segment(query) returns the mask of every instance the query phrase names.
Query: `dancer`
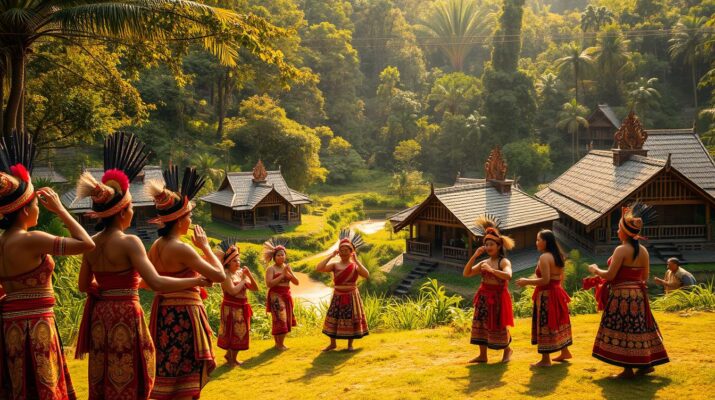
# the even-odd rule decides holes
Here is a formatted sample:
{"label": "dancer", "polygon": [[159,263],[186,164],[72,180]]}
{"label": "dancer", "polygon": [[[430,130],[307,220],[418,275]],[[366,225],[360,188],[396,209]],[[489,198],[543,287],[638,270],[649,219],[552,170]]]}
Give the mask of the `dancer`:
{"label": "dancer", "polygon": [[286,350],[288,349],[284,344],[285,337],[297,323],[294,314],[294,305],[290,290],[290,284],[298,285],[299,283],[292,270],[286,262],[287,256],[285,245],[271,239],[264,243],[263,252],[263,259],[266,264],[273,262],[271,266],[266,269],[265,277],[265,281],[268,288],[266,310],[272,317],[272,335],[274,336],[275,348],[279,350]]}
{"label": "dancer", "polygon": [[[150,331],[156,347],[156,378],[151,398],[159,399],[198,398],[202,389],[208,381],[209,374],[216,367],[210,339],[211,331],[199,287],[178,291],[156,293],[153,303],[150,324]],[[190,246],[179,239],[188,233],[191,222],[191,211],[194,206],[191,200],[204,184],[205,178],[198,176],[193,168],[186,167],[180,187],[178,166],[170,166],[164,173],[165,183],[157,180],[149,181],[145,189],[153,197],[158,216],[149,222],[160,224],[159,236],[150,249],[148,256],[160,275],[181,278],[194,278],[202,275],[212,282],[222,282],[226,277],[223,267],[212,251],[205,233],[199,225],[194,226],[193,244],[202,251],[205,260]]]}
{"label": "dancer", "polygon": [[598,277],[602,286],[598,292],[599,307],[603,312],[593,349],[593,356],[598,359],[607,363],[623,367],[623,371],[613,377],[622,378],[630,378],[634,376],[633,368],[637,368],[639,374],[646,374],[654,371],[654,366],[666,363],[669,361],[658,326],[650,309],[646,284],[649,274],[649,255],[647,249],[638,242],[643,238],[640,233],[644,225],[655,218],[655,210],[640,202],[622,208],[622,216],[619,222],[618,237],[621,242],[608,261],[608,270],[603,270],[593,263],[588,267],[590,272]]}
{"label": "dancer", "polygon": [[[53,189],[46,187],[35,192],[30,175],[35,154],[35,149],[31,136],[25,133],[13,133],[7,141],[4,137],[0,142],[0,229],[4,230],[0,238],[0,281],[6,294],[2,307],[2,331],[4,340],[3,363],[9,377],[9,394],[12,399],[76,399],[66,363],[62,344],[57,329],[53,308],[55,303],[52,276],[55,265],[52,255],[72,255],[81,254],[94,248],[94,244],[90,236],[63,206],[58,195]],[[37,225],[39,214],[38,200],[49,211],[55,214],[69,231],[71,237],[58,237],[39,230],[29,230]]]}
{"label": "dancer", "polygon": [[[468,362],[473,363],[487,363],[487,349],[503,349],[502,362],[509,362],[513,352],[510,347],[511,339],[508,326],[514,326],[513,317],[512,303],[508,287],[508,282],[512,277],[511,263],[506,257],[506,252],[514,247],[514,241],[510,237],[501,235],[496,218],[486,215],[477,219],[476,224],[482,233],[484,245],[478,248],[464,267],[463,274],[466,278],[481,275],[482,281],[479,288],[474,297],[474,313],[471,337],[471,344],[479,345],[480,352],[478,356]],[[476,258],[486,253],[489,258],[480,262],[475,265]]]}
{"label": "dancer", "polygon": [[552,230],[542,230],[537,234],[536,247],[541,254],[536,267],[536,279],[522,278],[516,281],[517,286],[524,287],[530,285],[536,287],[532,297],[534,304],[532,316],[532,334],[531,343],[537,345],[537,350],[542,356],[541,361],[530,365],[540,367],[551,366],[550,354],[560,350],[561,354],[553,360],[561,362],[573,357],[567,347],[572,345],[572,335],[568,305],[570,298],[561,285],[564,275],[564,259]]}
{"label": "dancer", "polygon": [[[369,271],[361,264],[356,255],[357,248],[364,244],[360,234],[352,232],[348,229],[342,229],[340,235],[338,248],[318,264],[316,270],[320,272],[333,273],[334,283],[334,292],[326,316],[322,332],[330,338],[330,344],[322,351],[331,351],[337,347],[336,339],[348,339],[347,349],[353,352],[353,340],[361,338],[369,333],[362,301],[356,285],[358,277],[369,278]],[[331,263],[330,260],[336,256],[340,256],[340,261]]]}
{"label": "dancer", "polygon": [[131,134],[120,132],[106,137],[104,147],[104,173],[100,183],[88,172],[82,173],[77,185],[77,199],[91,197],[93,211],[88,215],[100,220],[96,228],[99,232],[93,238],[97,248],[84,254],[79,276],[79,290],[88,294],[78,336],[75,358],[81,358],[89,352],[88,374],[89,386],[89,399],[148,399],[155,380],[155,348],[145,321],[138,294],[140,276],[151,289],[159,291],[179,291],[197,286],[211,284],[206,279],[197,277],[182,279],[160,276],[148,259],[144,245],[138,237],[123,233],[131,224],[134,215],[130,183],[144,167],[148,155],[143,145]]}
{"label": "dancer", "polygon": [[233,239],[228,239],[220,242],[220,247],[216,252],[216,256],[221,260],[227,276],[221,285],[223,290],[223,300],[221,306],[221,317],[217,341],[218,347],[226,350],[225,358],[229,366],[242,365],[241,361],[237,360],[238,351],[249,349],[251,319],[253,312],[247,298],[246,290],[257,291],[258,286],[250,270],[241,264],[240,255],[240,250]]}

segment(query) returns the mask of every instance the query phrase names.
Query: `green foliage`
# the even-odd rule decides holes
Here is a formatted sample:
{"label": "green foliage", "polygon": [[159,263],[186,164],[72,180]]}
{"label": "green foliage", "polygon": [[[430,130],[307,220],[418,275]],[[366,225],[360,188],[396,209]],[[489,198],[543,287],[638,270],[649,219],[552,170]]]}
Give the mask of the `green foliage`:
{"label": "green foliage", "polygon": [[394,174],[392,183],[390,186],[391,192],[401,199],[406,199],[414,197],[420,190],[420,188],[423,184],[422,172],[417,171],[399,171]]}
{"label": "green foliage", "polygon": [[712,280],[705,284],[700,284],[695,286],[678,289],[655,299],[651,304],[652,308],[656,310],[671,311],[696,310],[701,311],[715,311],[715,284]]}
{"label": "green foliage", "polygon": [[583,260],[578,250],[572,250],[565,261],[564,279],[562,283],[565,290],[570,293],[573,293],[582,288],[583,284],[582,285],[583,278],[589,277],[588,266],[589,263]]}
{"label": "green foliage", "polygon": [[420,155],[421,147],[417,141],[410,139],[398,143],[393,154],[397,167],[401,170],[408,170],[406,171],[416,170],[418,166],[417,161]]}
{"label": "green foliage", "polygon": [[518,177],[521,185],[529,187],[545,180],[543,178],[548,175],[551,170],[552,166],[550,155],[550,148],[548,144],[535,143],[527,139],[516,142],[513,142],[506,145],[503,150],[504,155],[509,165],[509,174]]}
{"label": "green foliage", "polygon": [[437,114],[441,116],[447,113],[465,115],[477,108],[479,100],[481,83],[478,78],[460,73],[452,73],[443,76],[436,80],[428,97],[429,101],[434,103],[434,109]]}
{"label": "green foliage", "polygon": [[364,168],[364,162],[358,153],[354,150],[349,142],[340,137],[335,137],[330,140],[326,149],[321,155],[321,159],[324,166],[328,170],[327,183],[343,183],[352,180],[356,172],[360,169]]}
{"label": "green foliage", "polygon": [[494,35],[494,45],[492,53],[492,65],[496,71],[507,73],[512,73],[516,72],[521,48],[521,41],[512,39],[521,36],[522,19],[525,0],[504,0],[501,14],[499,20],[499,26]]}

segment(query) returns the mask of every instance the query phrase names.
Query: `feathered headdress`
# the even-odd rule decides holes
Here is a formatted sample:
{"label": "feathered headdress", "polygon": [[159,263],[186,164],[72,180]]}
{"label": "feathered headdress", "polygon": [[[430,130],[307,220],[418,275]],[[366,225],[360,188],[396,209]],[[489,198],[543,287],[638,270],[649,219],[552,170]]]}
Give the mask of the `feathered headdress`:
{"label": "feathered headdress", "polygon": [[216,254],[220,259],[224,267],[227,267],[233,260],[238,259],[240,260],[240,248],[236,244],[238,238],[232,237],[222,240],[219,244],[219,249],[217,249]]}
{"label": "feathered headdress", "polygon": [[4,219],[4,215],[16,212],[35,198],[35,192],[31,180],[31,173],[36,152],[32,137],[25,132],[21,133],[13,132],[7,140],[4,136],[0,141],[0,219]]}
{"label": "feathered headdress", "polygon": [[203,186],[206,182],[206,178],[197,174],[196,169],[192,167],[186,167],[181,182],[179,186],[179,166],[171,165],[163,172],[164,182],[153,180],[149,181],[145,188],[146,193],[152,197],[154,201],[158,216],[150,220],[149,222],[162,225],[168,222],[176,220],[188,214],[195,206],[191,201]]}
{"label": "feathered headdress", "polygon": [[119,132],[105,138],[104,147],[104,173],[99,183],[87,170],[80,176],[76,188],[77,198],[91,197],[93,212],[87,214],[91,217],[98,218],[105,218],[114,215],[132,203],[132,198],[129,188],[131,182],[145,166],[149,155],[145,149],[145,145],[132,134],[123,132]]}
{"label": "feathered headdress", "polygon": [[357,249],[365,244],[360,233],[354,232],[348,228],[344,228],[340,230],[338,248],[342,247],[343,245],[347,245],[352,247],[353,251],[357,250]]}
{"label": "feathered headdress", "polygon": [[630,237],[636,240],[647,239],[647,238],[640,235],[640,233],[644,225],[653,222],[657,216],[655,209],[640,201],[636,199],[636,201],[627,206],[622,206],[622,216],[619,222],[619,227]]}
{"label": "feathered headdress", "polygon": [[475,224],[483,237],[483,242],[491,240],[502,246],[506,251],[513,249],[515,244],[513,239],[510,237],[505,235],[501,235],[499,227],[502,223],[496,216],[485,214],[477,218]]}
{"label": "feathered headdress", "polygon": [[280,239],[276,238],[272,238],[264,242],[263,246],[262,257],[266,264],[274,259],[275,255],[278,251],[286,251],[287,240]]}

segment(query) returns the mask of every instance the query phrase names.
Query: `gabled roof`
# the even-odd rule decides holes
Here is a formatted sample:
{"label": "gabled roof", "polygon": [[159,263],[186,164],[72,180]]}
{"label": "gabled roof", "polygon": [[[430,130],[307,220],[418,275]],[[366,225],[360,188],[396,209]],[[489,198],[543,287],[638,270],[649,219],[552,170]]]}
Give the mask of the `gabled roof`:
{"label": "gabled roof", "polygon": [[[132,195],[132,204],[136,207],[154,206],[153,199],[144,192],[144,183],[154,179],[164,181],[161,167],[157,166],[146,166],[131,183],[130,188],[130,192]],[[61,198],[62,202],[68,210],[76,212],[84,212],[91,211],[92,203],[91,198],[84,198],[80,200],[76,200],[76,191],[73,189],[63,194]],[[100,180],[104,172],[103,168],[87,168],[86,171],[90,172],[95,179]]]}
{"label": "gabled roof", "polygon": [[643,148],[648,151],[648,157],[666,160],[671,153],[671,164],[698,185],[712,195],[715,195],[715,163],[694,129],[671,129],[647,130],[648,138],[644,143]]}
{"label": "gabled roof", "polygon": [[621,121],[616,115],[612,108],[606,104],[599,104],[597,109],[588,117],[588,121],[592,121],[598,113],[602,113],[611,124],[617,129],[621,125]]}
{"label": "gabled roof", "polygon": [[[603,216],[608,214],[615,208],[666,168],[670,168],[685,181],[690,183],[694,189],[698,190],[698,186],[665,160],[648,157],[633,155],[619,166],[613,165],[613,153],[609,151],[593,150],[551,183],[544,189],[538,192],[536,196],[568,216],[588,227],[594,224]],[[700,190],[711,202],[715,202],[714,198],[704,190]]]}
{"label": "gabled roof", "polygon": [[280,171],[268,171],[264,182],[257,183],[253,181],[254,176],[253,172],[231,172],[227,174],[218,190],[203,197],[200,199],[209,203],[232,208],[234,210],[251,210],[263,199],[270,193],[274,191],[292,205],[308,204],[312,202],[307,195],[289,188],[286,183]]}
{"label": "gabled roof", "polygon": [[559,218],[558,212],[550,206],[530,196],[517,188],[512,187],[511,193],[501,193],[490,183],[483,180],[472,180],[477,183],[469,183],[467,178],[458,178],[455,186],[436,189],[419,205],[404,210],[394,215],[389,218],[396,232],[418,217],[421,212],[431,201],[436,200],[445,206],[461,223],[467,229],[477,236],[482,235],[475,224],[475,220],[481,215],[488,214],[495,216],[501,221],[501,229],[507,230],[555,220]]}
{"label": "gabled roof", "polygon": [[60,184],[67,183],[68,181],[64,176],[55,171],[52,166],[35,166],[32,171],[32,179],[39,179],[51,182],[49,183]]}

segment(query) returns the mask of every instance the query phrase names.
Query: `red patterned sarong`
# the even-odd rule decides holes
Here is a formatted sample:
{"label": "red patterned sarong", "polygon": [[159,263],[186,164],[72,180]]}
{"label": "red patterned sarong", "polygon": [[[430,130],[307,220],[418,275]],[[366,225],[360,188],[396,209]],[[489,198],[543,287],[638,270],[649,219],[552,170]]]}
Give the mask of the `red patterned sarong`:
{"label": "red patterned sarong", "polygon": [[151,399],[172,399],[178,397],[188,397],[199,398],[201,390],[209,380],[209,374],[216,366],[210,340],[211,332],[207,315],[199,291],[186,290],[172,293],[157,293],[153,301],[150,323],[150,330],[156,349],[156,379],[151,395]]}
{"label": "red patterned sarong", "polygon": [[218,335],[217,346],[223,349],[236,351],[249,349],[250,335],[250,326],[251,318],[253,314],[252,309],[246,298],[240,298],[232,296],[224,292],[224,298],[221,307],[221,320]]}
{"label": "red patterned sarong", "polygon": [[511,297],[508,291],[506,282],[501,284],[490,284],[482,282],[474,297],[474,313],[470,343],[477,345],[485,345],[491,349],[503,349],[509,346],[511,339],[508,326],[514,326],[512,304]]}
{"label": "red patterned sarong", "polygon": [[[546,354],[555,352],[572,345],[572,335],[568,305],[570,298],[561,285],[561,280],[551,280],[547,285],[541,286],[537,286],[532,297],[534,304],[532,316],[532,332],[531,343],[537,345],[538,352],[542,354]],[[537,276],[541,276],[540,275],[537,268]]]}
{"label": "red patterned sarong", "polygon": [[606,287],[607,299],[604,307],[601,321],[594,345],[592,355],[596,358],[607,363],[619,366],[645,368],[670,362],[660,332],[651,312],[645,283],[642,276],[644,269],[621,266],[614,280],[608,283]]}
{"label": "red patterned sarong", "polygon": [[49,256],[45,256],[40,266],[26,273],[10,278],[3,279],[3,285],[11,281],[14,285],[27,287],[7,295],[3,303],[2,318],[2,328],[4,340],[4,360],[9,380],[10,398],[15,400],[26,399],[55,400],[76,398],[65,359],[61,339],[57,330],[53,309],[55,301],[50,282],[55,261]]}
{"label": "red patterned sarong", "polygon": [[89,382],[89,399],[148,399],[155,380],[155,349],[145,321],[138,295],[139,274],[133,270],[125,273],[110,272],[94,272],[99,286],[90,289],[86,303],[80,328],[75,358],[81,358],[89,352],[88,374]]}
{"label": "red patterned sarong", "polygon": [[369,334],[367,323],[362,301],[358,290],[355,285],[358,277],[356,264],[351,263],[338,275],[334,277],[334,291],[329,308],[327,312],[322,332],[329,337],[337,339],[354,339],[361,338]]}
{"label": "red patterned sarong", "polygon": [[271,314],[272,318],[272,335],[277,335],[286,334],[291,331],[292,326],[298,326],[293,312],[294,305],[289,286],[275,286],[269,289],[267,296],[266,312]]}

